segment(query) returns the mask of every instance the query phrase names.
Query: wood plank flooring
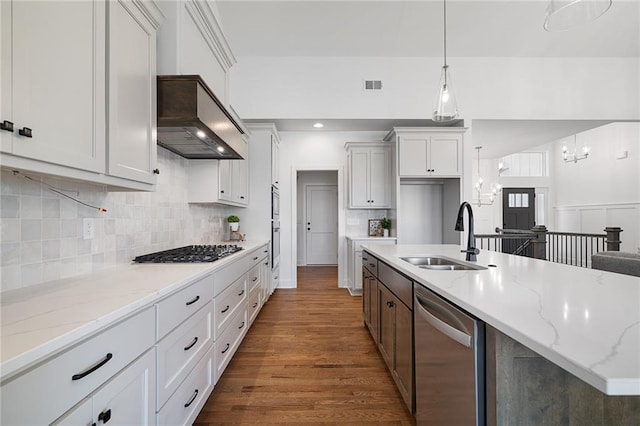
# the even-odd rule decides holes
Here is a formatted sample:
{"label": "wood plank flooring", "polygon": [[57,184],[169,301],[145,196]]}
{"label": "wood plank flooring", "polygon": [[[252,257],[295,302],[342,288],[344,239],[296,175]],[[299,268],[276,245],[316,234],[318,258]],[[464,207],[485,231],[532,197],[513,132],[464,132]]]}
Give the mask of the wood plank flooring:
{"label": "wood plank flooring", "polygon": [[298,289],[277,289],[260,313],[194,424],[198,426],[214,425],[265,424],[333,424],[352,425],[381,424],[411,425],[415,424],[362,321],[362,298],[350,296],[347,290],[337,288],[337,268],[330,266],[298,267]]}

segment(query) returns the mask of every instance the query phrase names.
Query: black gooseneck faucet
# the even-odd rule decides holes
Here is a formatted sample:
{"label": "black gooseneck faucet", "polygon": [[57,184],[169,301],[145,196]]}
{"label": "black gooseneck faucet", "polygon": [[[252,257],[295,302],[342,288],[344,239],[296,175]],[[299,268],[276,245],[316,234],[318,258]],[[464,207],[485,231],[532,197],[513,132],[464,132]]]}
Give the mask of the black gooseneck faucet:
{"label": "black gooseneck faucet", "polygon": [[477,255],[481,251],[475,247],[474,223],[472,207],[469,203],[465,201],[460,206],[457,217],[455,228],[456,231],[464,231],[463,221],[463,217],[465,206],[468,210],[469,224],[469,228],[467,246],[467,250],[461,250],[461,252],[466,253],[466,261],[477,261]]}

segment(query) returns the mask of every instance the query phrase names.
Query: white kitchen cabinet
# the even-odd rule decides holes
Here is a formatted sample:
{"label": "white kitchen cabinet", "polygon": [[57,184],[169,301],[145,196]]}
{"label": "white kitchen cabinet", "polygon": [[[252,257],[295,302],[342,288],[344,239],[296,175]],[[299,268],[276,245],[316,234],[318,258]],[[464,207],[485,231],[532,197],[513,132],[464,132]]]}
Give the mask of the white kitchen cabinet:
{"label": "white kitchen cabinet", "polygon": [[247,207],[249,203],[249,160],[247,155],[245,160],[191,160],[188,169],[188,203],[212,203],[243,207]]}
{"label": "white kitchen cabinet", "polygon": [[[106,75],[105,54],[106,2],[95,0],[78,2],[20,1],[4,1],[0,3],[2,22],[2,80],[1,121],[13,123],[14,131],[2,130],[2,152],[17,156],[100,173],[105,171],[105,81]],[[26,129],[30,129],[32,136],[24,135]]]}
{"label": "white kitchen cabinet", "polygon": [[0,134],[0,159],[4,167],[100,184],[117,189],[154,190],[156,153],[155,132],[155,33],[163,17],[154,3],[149,1],[133,2],[125,0],[109,2],[95,0],[82,2],[6,1],[0,3],[1,32],[0,63],[0,120],[3,124]]}
{"label": "white kitchen cabinet", "polygon": [[392,203],[391,148],[384,144],[374,144],[346,143],[349,169],[349,208],[382,209],[390,208]]}
{"label": "white kitchen cabinet", "polygon": [[120,0],[107,2],[109,21],[108,32],[108,88],[109,94],[108,113],[108,159],[107,174],[114,176],[152,184],[156,183],[156,157],[157,151],[155,134],[156,128],[156,29],[143,12],[131,1]]}
{"label": "white kitchen cabinet", "polygon": [[279,187],[279,175],[280,171],[279,168],[280,146],[279,148],[280,142],[278,137],[276,134],[272,134],[271,137],[271,180],[272,186],[278,189]]}
{"label": "white kitchen cabinet", "polygon": [[[146,350],[153,346],[155,321],[153,309],[146,310],[106,330],[87,339],[68,350],[49,359],[14,379],[2,384],[0,390],[2,397],[1,423],[9,425],[17,424],[48,424],[88,396],[110,379]],[[24,410],[25,406],[37,407],[37,410]]]}
{"label": "white kitchen cabinet", "polygon": [[52,424],[61,426],[94,425],[110,423],[117,425],[137,425],[144,426],[156,424],[152,401],[155,388],[155,366],[154,351],[150,350],[84,401]]}
{"label": "white kitchen cabinet", "polygon": [[362,294],[363,285],[362,262],[362,246],[367,244],[376,245],[396,245],[396,237],[385,238],[387,237],[347,237],[347,273],[349,292],[353,295],[358,295]]}
{"label": "white kitchen cabinet", "polygon": [[395,140],[397,144],[398,160],[398,173],[400,177],[460,177],[462,173],[462,151],[463,133],[466,129],[460,128],[429,130],[422,128],[396,128],[385,139],[390,140]]}

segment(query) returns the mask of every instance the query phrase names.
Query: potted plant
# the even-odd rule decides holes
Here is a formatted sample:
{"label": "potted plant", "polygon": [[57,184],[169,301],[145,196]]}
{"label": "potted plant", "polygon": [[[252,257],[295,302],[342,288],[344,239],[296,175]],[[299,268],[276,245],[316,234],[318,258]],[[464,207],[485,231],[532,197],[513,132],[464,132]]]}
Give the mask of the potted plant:
{"label": "potted plant", "polygon": [[228,215],[227,221],[229,224],[232,231],[238,231],[240,219],[237,217],[239,216],[231,215],[229,217]]}
{"label": "potted plant", "polygon": [[380,226],[383,230],[383,236],[385,237],[389,237],[389,234],[391,226],[391,221],[385,217],[386,218],[381,219],[380,224]]}

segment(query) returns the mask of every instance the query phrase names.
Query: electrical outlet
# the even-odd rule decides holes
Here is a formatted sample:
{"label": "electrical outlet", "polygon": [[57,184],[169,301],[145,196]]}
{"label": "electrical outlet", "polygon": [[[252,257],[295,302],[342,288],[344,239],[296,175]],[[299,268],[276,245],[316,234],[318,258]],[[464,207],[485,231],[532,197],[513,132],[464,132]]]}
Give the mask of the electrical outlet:
{"label": "electrical outlet", "polygon": [[87,240],[89,239],[93,239],[95,235],[95,222],[93,218],[84,218],[83,221],[83,239]]}

